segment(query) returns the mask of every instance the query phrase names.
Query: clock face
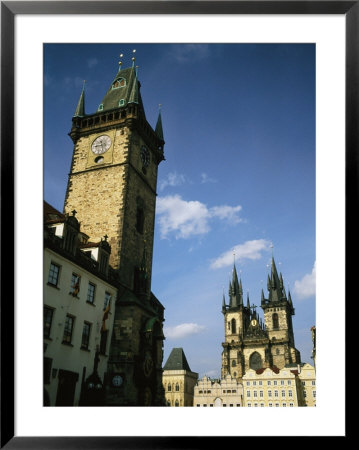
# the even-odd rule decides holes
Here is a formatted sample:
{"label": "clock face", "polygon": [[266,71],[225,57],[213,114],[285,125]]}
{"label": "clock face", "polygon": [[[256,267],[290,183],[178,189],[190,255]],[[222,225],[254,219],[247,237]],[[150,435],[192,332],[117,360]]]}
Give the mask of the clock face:
{"label": "clock face", "polygon": [[119,375],[115,375],[112,380],[112,382],[113,386],[118,387],[122,385],[123,381],[122,377]]}
{"label": "clock face", "polygon": [[144,167],[147,167],[149,165],[150,161],[150,154],[148,149],[144,146],[142,146],[141,149],[141,160]]}
{"label": "clock face", "polygon": [[94,140],[92,144],[91,149],[93,153],[99,155],[104,153],[110,148],[111,144],[111,138],[107,135],[101,135]]}
{"label": "clock face", "polygon": [[257,320],[253,319],[251,322],[252,327],[253,326],[256,326],[257,324]]}

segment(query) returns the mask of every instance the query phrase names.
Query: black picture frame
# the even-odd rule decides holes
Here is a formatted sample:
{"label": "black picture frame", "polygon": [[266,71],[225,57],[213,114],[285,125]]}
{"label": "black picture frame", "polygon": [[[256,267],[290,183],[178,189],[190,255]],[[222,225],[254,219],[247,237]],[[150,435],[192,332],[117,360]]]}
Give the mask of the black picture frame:
{"label": "black picture frame", "polygon": [[[14,214],[14,62],[15,57],[14,24],[16,15],[21,14],[176,14],[327,14],[345,15],[346,25],[346,187],[345,212],[346,226],[345,287],[346,297],[353,291],[356,265],[353,261],[356,254],[358,237],[356,222],[350,215],[357,204],[358,197],[359,103],[359,1],[194,1],[147,1],[1,1],[1,262],[1,448],[12,449],[65,449],[86,448],[90,449],[139,448],[195,448],[222,445],[227,437],[129,437],[30,437],[14,435],[15,412],[14,407],[14,307],[15,287],[14,264],[14,227],[15,223]],[[345,438],[349,437],[348,423]]]}

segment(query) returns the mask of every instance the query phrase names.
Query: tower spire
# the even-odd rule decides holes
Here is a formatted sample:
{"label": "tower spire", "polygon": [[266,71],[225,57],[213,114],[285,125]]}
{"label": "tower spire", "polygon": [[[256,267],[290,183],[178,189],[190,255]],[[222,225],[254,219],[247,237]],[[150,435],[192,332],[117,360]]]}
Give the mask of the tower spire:
{"label": "tower spire", "polygon": [[157,121],[156,125],[155,132],[159,139],[163,141],[164,140],[162,122],[161,113],[161,109],[162,105],[160,103],[159,106],[159,112]]}
{"label": "tower spire", "polygon": [[84,80],[83,83],[83,85],[81,93],[76,109],[73,117],[84,117],[85,115],[85,86],[86,80]]}

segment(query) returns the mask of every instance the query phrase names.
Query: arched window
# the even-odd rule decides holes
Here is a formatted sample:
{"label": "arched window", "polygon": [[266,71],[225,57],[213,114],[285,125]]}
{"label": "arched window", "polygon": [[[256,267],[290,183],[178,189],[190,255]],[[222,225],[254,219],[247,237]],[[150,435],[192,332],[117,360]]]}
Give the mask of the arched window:
{"label": "arched window", "polygon": [[275,313],[272,316],[272,321],[273,329],[277,329],[279,328],[279,324],[278,315],[279,314]]}
{"label": "arched window", "polygon": [[170,393],[171,389],[171,384],[168,384],[168,390]]}
{"label": "arched window", "polygon": [[231,321],[231,330],[232,334],[235,334],[236,332],[236,320],[233,318]]}
{"label": "arched window", "polygon": [[179,403],[177,399],[175,402],[175,407],[179,407]]}
{"label": "arched window", "polygon": [[236,361],[234,360],[232,360],[232,367],[235,367],[236,365]]}
{"label": "arched window", "polygon": [[258,352],[254,352],[250,357],[249,364],[251,369],[256,370],[262,368],[262,360],[260,355]]}
{"label": "arched window", "polygon": [[180,384],[176,383],[175,389],[177,392],[181,389],[179,389],[179,385]]}
{"label": "arched window", "polygon": [[115,81],[112,86],[112,89],[115,89],[126,86],[126,80],[123,78],[119,78],[116,80]]}

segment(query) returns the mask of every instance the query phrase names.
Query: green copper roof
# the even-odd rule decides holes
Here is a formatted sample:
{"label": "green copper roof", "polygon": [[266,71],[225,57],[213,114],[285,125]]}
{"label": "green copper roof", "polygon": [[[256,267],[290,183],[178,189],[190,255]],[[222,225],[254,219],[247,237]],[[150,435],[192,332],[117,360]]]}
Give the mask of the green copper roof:
{"label": "green copper roof", "polygon": [[119,108],[120,107],[125,106],[129,103],[138,103],[143,108],[141,96],[139,90],[140,86],[136,74],[135,70],[134,67],[123,69],[117,73],[103,99],[101,103],[101,111],[105,111]]}
{"label": "green copper roof", "polygon": [[182,348],[173,348],[170,354],[164,367],[164,370],[184,370],[192,372],[191,371],[191,370],[185,356],[184,352]]}

